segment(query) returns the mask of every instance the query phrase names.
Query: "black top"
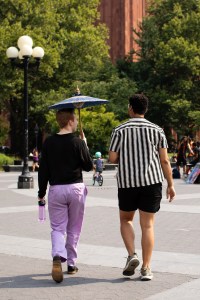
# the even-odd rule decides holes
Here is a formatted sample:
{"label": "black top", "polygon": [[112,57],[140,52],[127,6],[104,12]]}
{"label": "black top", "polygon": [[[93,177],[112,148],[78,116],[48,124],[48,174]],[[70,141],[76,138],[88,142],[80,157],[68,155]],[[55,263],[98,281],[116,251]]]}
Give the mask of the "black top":
{"label": "black top", "polygon": [[77,137],[72,133],[60,135],[56,134],[47,138],[43,146],[41,158],[40,165],[38,173],[38,180],[39,190],[38,194],[39,198],[45,197],[48,181],[50,185],[57,185],[77,183],[83,182],[82,170],[86,171],[90,171],[93,167],[93,163],[91,158],[87,147],[84,141]]}

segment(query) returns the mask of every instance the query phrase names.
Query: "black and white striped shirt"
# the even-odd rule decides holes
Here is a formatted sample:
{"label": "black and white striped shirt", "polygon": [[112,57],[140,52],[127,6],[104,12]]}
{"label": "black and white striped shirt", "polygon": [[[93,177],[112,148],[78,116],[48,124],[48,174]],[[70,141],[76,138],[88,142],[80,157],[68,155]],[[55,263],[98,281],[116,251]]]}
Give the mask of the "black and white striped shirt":
{"label": "black and white striped shirt", "polygon": [[111,141],[109,150],[119,154],[119,158],[117,180],[119,188],[125,188],[145,186],[162,182],[164,178],[160,162],[159,153],[159,148],[166,148],[168,147],[165,135],[162,129],[158,126],[150,122],[144,118],[133,118],[128,121],[116,127],[113,131],[111,137]]}

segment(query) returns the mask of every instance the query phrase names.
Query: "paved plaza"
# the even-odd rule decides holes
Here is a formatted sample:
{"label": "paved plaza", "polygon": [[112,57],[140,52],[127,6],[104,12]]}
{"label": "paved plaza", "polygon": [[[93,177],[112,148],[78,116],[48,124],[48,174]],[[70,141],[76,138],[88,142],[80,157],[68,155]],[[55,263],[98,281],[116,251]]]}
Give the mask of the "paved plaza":
{"label": "paved plaza", "polygon": [[[200,298],[200,184],[187,184],[181,179],[175,180],[177,196],[173,203],[168,203],[164,194],[166,185],[164,181],[163,198],[160,212],[156,215],[155,232],[155,246],[152,261],[152,270],[154,274],[154,280],[147,282],[141,282],[139,276],[139,267],[136,272],[131,278],[123,277],[122,270],[125,264],[127,254],[120,236],[117,200],[117,188],[114,170],[103,172],[104,183],[102,187],[92,186],[92,172],[84,173],[84,180],[88,188],[88,194],[84,224],[79,245],[79,255],[77,264],[79,271],[76,275],[70,276],[65,273],[64,280],[61,284],[56,284],[51,277],[51,268],[52,264],[49,219],[43,224],[38,223],[37,189],[37,173],[33,173],[35,185],[35,189],[21,190],[17,189],[17,181],[20,174],[16,172],[10,173],[0,172],[0,300],[23,300],[36,299],[40,300],[55,299],[89,300],[93,299],[102,300],[151,300],[186,299],[191,300]],[[141,257],[141,249],[140,242],[141,236],[137,212],[134,224],[136,235],[136,249],[140,259]],[[66,265],[63,263],[63,271],[66,271]]]}

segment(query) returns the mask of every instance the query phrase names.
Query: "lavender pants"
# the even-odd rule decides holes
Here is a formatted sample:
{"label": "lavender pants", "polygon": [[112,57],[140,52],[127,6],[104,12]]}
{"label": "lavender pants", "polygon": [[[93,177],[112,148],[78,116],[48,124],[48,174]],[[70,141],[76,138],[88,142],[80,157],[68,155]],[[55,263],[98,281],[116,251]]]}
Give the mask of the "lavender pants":
{"label": "lavender pants", "polygon": [[77,257],[77,246],[79,239],[82,227],[87,190],[84,183],[76,183],[74,184],[58,185],[50,186],[49,190],[48,199],[48,207],[49,213],[50,223],[52,230],[51,234],[52,248],[52,257],[57,255],[61,257],[62,262],[67,261],[68,265],[73,266],[75,265]]}

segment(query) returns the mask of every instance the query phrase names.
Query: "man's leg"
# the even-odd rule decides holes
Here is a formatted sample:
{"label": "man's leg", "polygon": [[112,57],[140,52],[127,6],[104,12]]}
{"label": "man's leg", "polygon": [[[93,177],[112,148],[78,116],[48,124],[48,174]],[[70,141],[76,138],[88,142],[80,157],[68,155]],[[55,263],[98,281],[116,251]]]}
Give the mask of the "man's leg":
{"label": "man's leg", "polygon": [[142,241],[141,239],[142,251],[143,263],[142,268],[145,268],[150,267],[150,263],[153,249],[154,245],[154,213],[150,213],[139,210],[140,218],[140,224],[142,232]]}
{"label": "man's leg", "polygon": [[135,245],[134,240],[135,242],[135,236],[132,223],[135,212],[135,211],[128,212],[120,210],[120,216],[121,230],[121,234],[128,253],[128,256],[126,264],[123,270],[123,275],[126,276],[130,276],[134,275],[136,267],[139,265],[139,260],[136,253],[135,252]]}
{"label": "man's leg", "polygon": [[135,246],[134,244],[135,236],[132,223],[135,212],[136,211],[132,211],[128,212],[120,210],[120,225],[121,235],[123,239],[125,245],[129,256],[132,256],[135,252]]}

